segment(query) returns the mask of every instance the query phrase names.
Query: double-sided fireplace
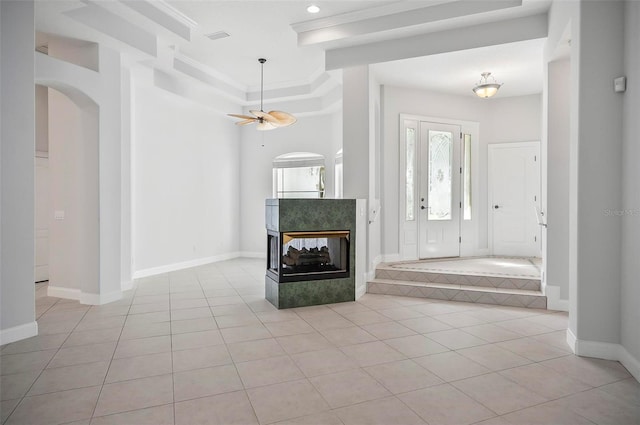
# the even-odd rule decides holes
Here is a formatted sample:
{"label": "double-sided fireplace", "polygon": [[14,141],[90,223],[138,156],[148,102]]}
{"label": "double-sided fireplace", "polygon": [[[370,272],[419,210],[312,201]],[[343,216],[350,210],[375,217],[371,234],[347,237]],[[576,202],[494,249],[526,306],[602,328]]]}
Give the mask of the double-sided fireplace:
{"label": "double-sided fireplace", "polygon": [[342,302],[355,300],[356,203],[355,199],[267,199],[266,204],[267,255],[265,279],[265,298],[279,309]]}
{"label": "double-sided fireplace", "polygon": [[345,278],[349,277],[349,264],[350,230],[340,230],[338,231],[316,231],[268,232],[268,272],[276,282],[287,282],[326,279]]}

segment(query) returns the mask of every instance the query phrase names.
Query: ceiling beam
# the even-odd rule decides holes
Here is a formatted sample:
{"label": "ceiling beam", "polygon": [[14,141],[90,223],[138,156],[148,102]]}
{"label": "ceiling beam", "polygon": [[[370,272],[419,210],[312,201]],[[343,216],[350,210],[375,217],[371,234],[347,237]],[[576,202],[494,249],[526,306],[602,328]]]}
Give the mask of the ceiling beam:
{"label": "ceiling beam", "polygon": [[547,37],[548,22],[547,13],[531,16],[430,33],[421,35],[329,50],[325,51],[325,58],[326,70],[339,69],[353,66],[377,63],[470,49]]}
{"label": "ceiling beam", "polygon": [[165,1],[159,0],[150,1],[144,0],[119,0],[124,4],[152,21],[184,39],[190,42],[192,30],[197,27],[197,23],[186,16]]}
{"label": "ceiling beam", "polygon": [[298,45],[302,46],[330,42],[368,34],[426,24],[439,21],[522,6],[522,0],[504,0],[476,1],[462,0],[432,5],[416,9],[408,10],[344,22],[340,22],[340,16],[316,21],[310,21],[292,25],[293,29],[298,33]]}

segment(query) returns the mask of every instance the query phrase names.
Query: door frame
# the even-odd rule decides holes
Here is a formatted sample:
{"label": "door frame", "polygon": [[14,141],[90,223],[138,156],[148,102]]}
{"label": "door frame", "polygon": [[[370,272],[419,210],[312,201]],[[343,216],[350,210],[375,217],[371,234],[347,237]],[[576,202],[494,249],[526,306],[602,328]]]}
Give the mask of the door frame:
{"label": "door frame", "polygon": [[[502,147],[537,147],[538,151],[537,155],[538,161],[539,184],[538,199],[538,205],[541,209],[542,203],[542,178],[541,155],[541,149],[542,145],[540,141],[535,141],[515,142],[491,143],[487,145],[487,213],[488,221],[487,238],[489,251],[490,255],[494,255],[494,217],[492,209],[493,207],[493,193],[494,189],[492,184],[493,168],[491,163],[492,153],[495,149],[499,149]],[[542,232],[540,231],[539,235],[540,255],[542,258]]]}
{"label": "door frame", "polygon": [[[460,220],[460,236],[462,240],[460,247],[460,257],[480,255],[487,251],[478,248],[478,234],[480,230],[479,221],[479,204],[480,192],[479,188],[480,164],[480,143],[479,122],[460,120],[456,119],[400,113],[398,124],[398,150],[399,154],[398,163],[398,215],[397,219],[398,239],[398,260],[403,261],[419,260],[418,231],[418,214],[414,214],[414,221],[406,221],[406,122],[414,122],[417,129],[416,142],[420,143],[420,135],[419,130],[420,122],[428,122],[460,126],[462,134],[470,134],[472,148],[471,152],[472,160],[471,172],[472,188],[472,206],[471,220]],[[414,177],[414,201],[419,199],[417,190],[419,186],[416,173]],[[419,210],[419,202],[414,202],[415,211]]]}

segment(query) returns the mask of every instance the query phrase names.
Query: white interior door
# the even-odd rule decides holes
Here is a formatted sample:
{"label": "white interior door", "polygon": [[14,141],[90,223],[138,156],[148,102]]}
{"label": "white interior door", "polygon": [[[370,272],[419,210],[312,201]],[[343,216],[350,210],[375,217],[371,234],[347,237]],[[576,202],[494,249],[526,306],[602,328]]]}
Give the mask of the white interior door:
{"label": "white interior door", "polygon": [[49,278],[48,262],[49,258],[49,230],[48,223],[50,211],[49,182],[48,158],[36,157],[35,164],[35,267],[34,272],[35,282],[47,281]]}
{"label": "white interior door", "polygon": [[530,256],[539,257],[541,253],[540,228],[536,218],[535,207],[540,205],[540,167],[539,154],[540,146],[539,142],[493,144],[489,145],[489,200],[492,246],[494,255],[521,256]]}
{"label": "white interior door", "polygon": [[461,128],[455,125],[421,122],[420,126],[419,195],[419,258],[455,257],[460,255],[460,144]]}

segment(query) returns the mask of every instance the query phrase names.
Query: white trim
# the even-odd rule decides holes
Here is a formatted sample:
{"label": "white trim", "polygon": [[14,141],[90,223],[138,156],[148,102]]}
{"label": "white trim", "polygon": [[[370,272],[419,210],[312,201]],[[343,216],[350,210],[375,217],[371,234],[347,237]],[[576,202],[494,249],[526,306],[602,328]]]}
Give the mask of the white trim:
{"label": "white trim", "polygon": [[153,1],[147,1],[147,2],[163,12],[170,17],[193,30],[198,27],[198,23],[187,16],[172,6],[164,0],[155,0]]}
{"label": "white trim", "polygon": [[105,294],[96,294],[83,292],[78,289],[53,286],[48,286],[47,291],[47,296],[80,301],[81,304],[90,305],[101,305],[110,303],[122,299],[122,290],[115,291]]}
{"label": "white trim", "polygon": [[238,258],[241,254],[238,252],[232,252],[213,256],[169,264],[135,271],[132,278],[136,279],[166,273],[173,271],[199,266],[211,263],[218,262]]}
{"label": "white trim", "polygon": [[544,289],[544,293],[547,297],[547,309],[550,310],[562,311],[569,312],[569,299],[560,299],[560,287],[550,285],[546,285]]}
{"label": "white trim", "polygon": [[566,341],[569,346],[573,352],[574,353],[576,353],[577,339],[575,335],[572,331],[572,330],[568,328],[566,334]]}
{"label": "white trim", "polygon": [[38,335],[38,325],[36,321],[24,324],[5,329],[0,330],[0,345],[3,345],[28,338],[34,336]]}
{"label": "white trim", "polygon": [[127,280],[129,281],[125,281],[121,282],[121,290],[122,292],[134,289],[134,284],[133,280]]}
{"label": "white trim", "polygon": [[87,305],[102,305],[106,304],[122,299],[122,292],[119,290],[104,294],[96,294],[81,292],[80,294],[79,303]]}
{"label": "white trim", "polygon": [[48,159],[49,157],[49,152],[47,151],[36,151],[35,153],[35,157],[38,158]]}
{"label": "white trim", "polygon": [[391,262],[396,262],[401,261],[401,257],[400,253],[395,253],[391,254],[383,254],[382,257],[382,262],[388,263]]}
{"label": "white trim", "polygon": [[361,297],[366,293],[367,285],[366,281],[365,284],[358,287],[356,287],[355,298],[357,300]]}
{"label": "white trim", "polygon": [[80,300],[81,295],[81,291],[78,289],[68,288],[48,285],[47,290],[47,296],[59,298],[76,300]]}
{"label": "white trim", "polygon": [[243,258],[250,258],[265,259],[268,257],[267,256],[266,252],[256,252],[246,251],[242,251],[238,253],[238,257]]}
{"label": "white trim", "polygon": [[581,340],[577,339],[571,330],[567,328],[567,342],[570,346],[576,355],[595,358],[618,361],[627,369],[636,380],[640,381],[640,361],[629,353],[623,345],[619,344],[594,341]]}
{"label": "white trim", "polygon": [[640,360],[634,357],[627,351],[625,347],[621,345],[619,352],[619,360],[626,369],[633,375],[636,380],[640,382]]}

